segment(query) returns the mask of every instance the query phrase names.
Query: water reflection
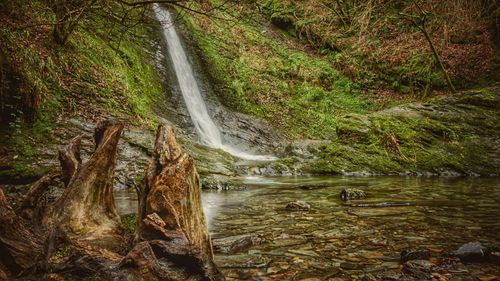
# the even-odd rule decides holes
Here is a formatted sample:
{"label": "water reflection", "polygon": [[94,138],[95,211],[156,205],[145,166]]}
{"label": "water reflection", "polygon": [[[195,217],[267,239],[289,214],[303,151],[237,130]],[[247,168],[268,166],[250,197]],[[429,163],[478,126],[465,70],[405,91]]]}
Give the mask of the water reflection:
{"label": "water reflection", "polygon": [[[218,238],[251,233],[258,234],[269,242],[231,254],[216,254],[217,261],[224,269],[227,275],[239,280],[248,274],[257,280],[273,279],[276,272],[289,272],[306,276],[315,276],[337,270],[342,262],[352,262],[360,265],[365,272],[396,267],[400,251],[409,246],[423,246],[432,249],[436,254],[456,248],[466,242],[479,240],[491,245],[500,245],[500,187],[498,179],[482,178],[451,179],[446,178],[388,177],[282,177],[278,178],[243,178],[240,182],[248,187],[243,191],[208,191],[201,194],[209,228],[213,238]],[[346,187],[363,189],[368,196],[364,203],[394,202],[410,202],[408,206],[384,208],[370,207],[352,207],[339,200],[339,192]],[[283,209],[287,203],[296,200],[303,200],[311,205],[311,212],[288,212]],[[118,204],[122,211],[130,207],[129,212],[136,209],[135,203],[128,205],[123,202]],[[311,189],[298,188],[303,184],[314,185]],[[498,275],[500,271],[499,266],[490,273]],[[117,200],[127,201],[126,196],[117,196]],[[246,269],[241,268],[242,262],[250,267]],[[265,267],[257,268],[258,263],[264,263]],[[254,258],[253,264],[248,258]]]}

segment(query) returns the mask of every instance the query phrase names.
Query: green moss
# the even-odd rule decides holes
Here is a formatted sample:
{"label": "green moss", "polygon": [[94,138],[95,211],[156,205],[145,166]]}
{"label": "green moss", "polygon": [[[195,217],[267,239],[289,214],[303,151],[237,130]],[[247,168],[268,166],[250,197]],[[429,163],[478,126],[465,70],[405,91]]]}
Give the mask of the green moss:
{"label": "green moss", "polygon": [[54,254],[55,257],[60,258],[66,258],[72,256],[75,252],[75,248],[70,244],[64,244],[58,248]]}
{"label": "green moss", "polygon": [[[471,91],[455,97],[447,97],[435,100],[432,107],[424,105],[403,106],[365,116],[348,115],[340,120],[345,126],[339,126],[337,132],[340,138],[321,148],[318,158],[306,169],[313,173],[341,173],[345,171],[370,171],[379,173],[406,172],[427,172],[438,173],[449,171],[464,173],[474,172],[484,174],[497,173],[499,164],[491,160],[500,155],[495,145],[499,141],[498,134],[500,117],[494,105],[500,98],[490,94],[499,91],[495,88],[481,92]],[[464,100],[476,105],[463,107]]]}
{"label": "green moss", "polygon": [[137,226],[137,214],[134,213],[130,214],[122,215],[121,218],[122,225],[124,226],[126,231],[131,234],[135,233]]}
{"label": "green moss", "polygon": [[[131,31],[142,37],[124,36],[118,45],[118,39],[104,34],[102,26],[106,26],[106,22],[81,22],[83,27],[76,30],[65,47],[54,43],[49,29],[45,25],[35,26],[36,23],[52,22],[54,16],[43,1],[31,1],[25,5],[8,4],[16,6],[16,13],[9,14],[14,22],[28,18],[34,26],[30,28],[18,29],[8,25],[0,25],[0,47],[13,62],[14,71],[19,77],[20,84],[19,91],[15,93],[19,102],[18,116],[34,115],[32,120],[16,118],[5,131],[5,137],[1,142],[13,150],[12,152],[26,163],[35,161],[38,157],[38,148],[52,145],[53,127],[58,116],[84,112],[98,112],[103,108],[112,115],[139,125],[146,125],[154,129],[157,122],[156,105],[163,95],[161,78],[152,65],[152,49],[153,32],[141,25]],[[15,164],[16,173],[23,174],[29,173],[24,164]],[[97,17],[92,20],[104,20]],[[95,30],[94,26],[101,26]]]}
{"label": "green moss", "polygon": [[[237,25],[223,21],[214,22],[210,19],[199,17],[187,17],[185,21],[202,50],[206,60],[210,64],[211,72],[217,82],[216,92],[221,96],[221,100],[234,109],[266,119],[275,126],[294,136],[329,139],[334,138],[337,117],[348,112],[366,113],[381,107],[376,102],[360,94],[360,86],[338,72],[331,62],[326,59],[292,47],[282,42],[262,24],[242,22]],[[217,11],[217,16],[223,17],[228,16],[225,11]]]}

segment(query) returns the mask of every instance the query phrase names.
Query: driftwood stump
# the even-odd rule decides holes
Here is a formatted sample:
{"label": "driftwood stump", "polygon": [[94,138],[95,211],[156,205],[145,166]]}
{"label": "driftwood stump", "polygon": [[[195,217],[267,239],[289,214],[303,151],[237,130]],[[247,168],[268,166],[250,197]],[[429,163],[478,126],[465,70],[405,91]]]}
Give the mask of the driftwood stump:
{"label": "driftwood stump", "polygon": [[[201,190],[200,181],[192,158],[183,152],[180,146],[176,141],[174,131],[166,125],[160,125],[157,132],[153,157],[152,161],[138,190],[139,200],[138,227],[136,240],[141,241],[148,241],[149,246],[142,242],[137,245],[142,249],[152,248],[157,260],[153,264],[162,259],[169,261],[169,266],[184,280],[220,280],[224,278],[213,262],[213,256],[212,247],[201,203]],[[191,268],[186,268],[186,264],[191,264]]]}
{"label": "driftwood stump", "polygon": [[[60,150],[61,171],[51,172],[31,186],[17,212],[8,205],[6,198],[0,188],[0,280],[18,277],[28,280],[168,280],[225,280],[213,261],[212,248],[201,204],[199,179],[192,158],[182,152],[175,139],[173,130],[165,125],[159,126],[155,147],[155,153],[141,186],[138,190],[140,210],[137,219],[137,229],[134,242],[125,234],[115,207],[113,191],[114,171],[117,159],[117,147],[124,125],[115,121],[105,121],[96,128],[94,137],[96,144],[95,151],[88,161],[82,164],[80,153],[80,137],[73,138],[69,144]],[[49,190],[55,178],[60,178],[65,187],[63,194],[49,206],[41,206],[40,199]],[[65,249],[71,249],[70,253],[64,254]]]}
{"label": "driftwood stump", "polygon": [[[96,150],[89,160],[79,168],[78,161],[66,161],[71,168],[62,175],[69,175],[73,170],[73,177],[67,181],[68,185],[61,197],[57,200],[45,219],[46,226],[59,227],[72,236],[91,241],[103,241],[114,245],[103,245],[120,247],[120,243],[116,244],[116,238],[122,234],[121,222],[115,206],[113,190],[114,173],[117,155],[117,147],[124,125],[114,121],[106,121],[95,129]],[[79,155],[70,149],[72,155],[67,159],[79,159]]]}
{"label": "driftwood stump", "polygon": [[79,170],[82,164],[81,155],[81,142],[82,136],[77,136],[71,140],[69,144],[63,147],[59,151],[59,160],[61,165],[62,171],[62,181],[67,188],[72,178],[73,179],[75,175]]}

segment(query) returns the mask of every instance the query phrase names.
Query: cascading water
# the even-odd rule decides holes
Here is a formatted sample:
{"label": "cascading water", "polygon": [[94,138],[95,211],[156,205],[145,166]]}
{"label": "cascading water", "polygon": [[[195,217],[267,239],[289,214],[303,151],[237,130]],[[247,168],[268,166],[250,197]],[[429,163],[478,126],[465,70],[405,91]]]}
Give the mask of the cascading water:
{"label": "cascading water", "polygon": [[173,24],[169,10],[161,8],[156,3],[154,6],[155,17],[161,22],[163,28],[163,32],[167,42],[169,52],[183,97],[195,128],[201,142],[209,147],[222,149],[239,158],[250,160],[275,160],[277,157],[265,155],[254,155],[240,150],[234,147],[224,144],[222,138],[220,130],[213,121],[208,112],[192,70]]}

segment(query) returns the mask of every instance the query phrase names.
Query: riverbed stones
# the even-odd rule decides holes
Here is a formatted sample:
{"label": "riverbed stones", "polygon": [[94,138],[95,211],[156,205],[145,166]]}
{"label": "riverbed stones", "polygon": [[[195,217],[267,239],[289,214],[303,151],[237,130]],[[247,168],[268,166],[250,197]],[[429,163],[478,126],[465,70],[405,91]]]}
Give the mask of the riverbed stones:
{"label": "riverbed stones", "polygon": [[304,201],[293,201],[295,202],[290,202],[286,205],[285,209],[289,211],[309,211],[311,208],[309,204]]}
{"label": "riverbed stones", "polygon": [[428,260],[430,257],[430,253],[427,249],[423,248],[409,248],[407,249],[406,249],[401,252],[400,260],[403,264],[404,263],[411,260]]}
{"label": "riverbed stones", "polygon": [[345,188],[347,189],[343,189],[340,194],[340,199],[344,201],[351,200],[362,199],[366,197],[366,195],[364,191],[359,189],[351,188]]}
{"label": "riverbed stones", "polygon": [[431,271],[434,265],[430,261],[426,260],[410,260],[405,263],[403,267],[403,272],[417,279],[418,280],[430,280],[431,278]]}
{"label": "riverbed stones", "polygon": [[363,268],[363,265],[359,263],[349,262],[343,262],[341,263],[340,264],[340,268],[347,270],[358,270]]}
{"label": "riverbed stones", "polygon": [[490,254],[490,250],[479,242],[470,242],[463,245],[456,250],[453,254],[458,257],[463,261],[481,261],[486,259]]}
{"label": "riverbed stones", "polygon": [[212,243],[214,251],[220,253],[233,253],[252,246],[258,245],[264,242],[263,238],[255,234],[242,234],[244,235],[239,235],[222,238],[212,240]]}
{"label": "riverbed stones", "polygon": [[239,254],[237,255],[233,255],[215,256],[215,261],[218,266],[222,268],[263,268],[267,267],[271,259],[258,255]]}

